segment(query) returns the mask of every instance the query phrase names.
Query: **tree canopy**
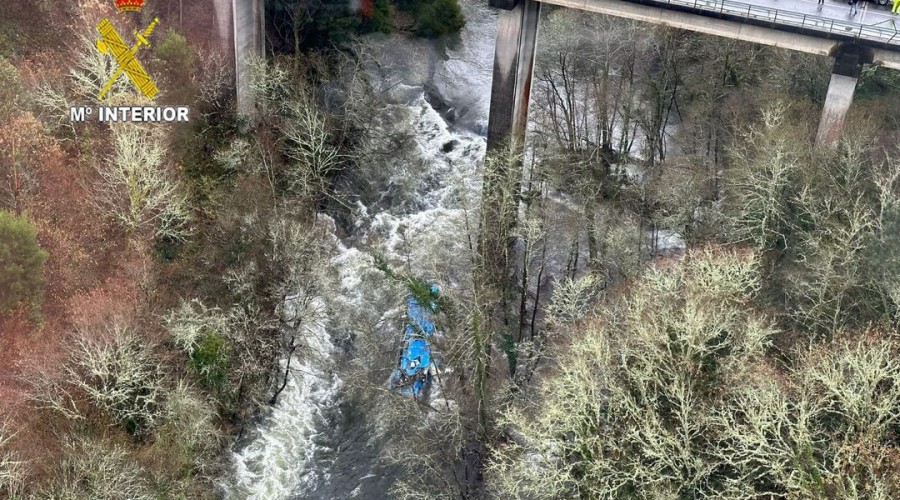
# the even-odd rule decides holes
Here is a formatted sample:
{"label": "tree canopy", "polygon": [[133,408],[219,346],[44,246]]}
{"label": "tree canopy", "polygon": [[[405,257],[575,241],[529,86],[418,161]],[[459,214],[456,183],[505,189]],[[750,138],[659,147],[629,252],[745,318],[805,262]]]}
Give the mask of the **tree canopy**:
{"label": "tree canopy", "polygon": [[43,268],[47,253],[38,245],[36,228],[24,217],[18,217],[6,211],[0,211],[0,314],[7,313],[21,303],[28,302],[36,306],[41,300],[44,285]]}
{"label": "tree canopy", "polygon": [[506,411],[501,420],[512,440],[498,447],[490,468],[492,483],[501,498],[771,498],[896,498],[900,490],[895,476],[885,472],[899,454],[894,437],[900,423],[896,410],[900,397],[900,368],[891,360],[897,353],[888,335],[872,332],[852,335],[846,332],[801,354],[785,369],[766,355],[777,332],[770,318],[750,305],[760,288],[759,259],[752,253],[707,249],[690,253],[682,263],[666,268],[652,268],[616,303],[600,314],[572,327],[583,331],[571,345],[560,349],[541,387],[524,403]]}

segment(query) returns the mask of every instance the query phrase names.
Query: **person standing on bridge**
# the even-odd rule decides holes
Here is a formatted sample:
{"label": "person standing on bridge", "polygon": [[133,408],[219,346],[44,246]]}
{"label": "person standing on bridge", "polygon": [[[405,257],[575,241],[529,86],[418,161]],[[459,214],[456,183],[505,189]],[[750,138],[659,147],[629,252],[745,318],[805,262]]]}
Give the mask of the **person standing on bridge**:
{"label": "person standing on bridge", "polygon": [[818,9],[821,9],[824,4],[824,0],[818,0]]}
{"label": "person standing on bridge", "polygon": [[860,0],[849,0],[848,2],[850,6],[850,14],[848,14],[852,17],[858,13],[858,1]]}

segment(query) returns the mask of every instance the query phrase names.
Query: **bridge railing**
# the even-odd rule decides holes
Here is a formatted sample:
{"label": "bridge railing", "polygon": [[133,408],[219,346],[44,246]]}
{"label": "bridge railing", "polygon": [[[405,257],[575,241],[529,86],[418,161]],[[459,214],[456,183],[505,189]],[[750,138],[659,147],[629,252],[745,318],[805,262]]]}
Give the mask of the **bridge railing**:
{"label": "bridge railing", "polygon": [[884,27],[868,25],[805,14],[729,0],[655,0],[663,3],[713,12],[751,19],[766,21],[776,24],[794,26],[831,34],[837,34],[863,40],[867,40],[900,45],[900,33],[895,27]]}

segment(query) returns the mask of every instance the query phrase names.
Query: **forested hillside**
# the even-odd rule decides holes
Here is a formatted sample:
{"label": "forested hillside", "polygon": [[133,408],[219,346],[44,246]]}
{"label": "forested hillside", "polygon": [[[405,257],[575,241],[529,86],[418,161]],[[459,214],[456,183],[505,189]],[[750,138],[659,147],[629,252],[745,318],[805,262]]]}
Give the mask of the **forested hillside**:
{"label": "forested hillside", "polygon": [[[568,237],[575,253],[585,243],[588,269],[558,281],[538,332],[528,331],[516,352],[529,354],[527,371],[502,400],[487,468],[489,491],[501,498],[895,498],[898,494],[898,321],[900,169],[896,161],[896,123],[889,112],[898,98],[894,71],[870,68],[865,72],[843,141],[833,147],[813,145],[830,60],[670,30],[651,30],[615,20],[557,11],[549,15],[532,134],[537,159],[526,175],[539,180],[543,200],[563,199],[575,209]],[[529,244],[541,249],[562,235],[545,201],[527,205],[525,222],[541,229]],[[684,236],[685,255],[658,248],[657,228]],[[523,276],[546,258],[525,257],[518,272]]]}
{"label": "forested hillside", "polygon": [[[159,80],[158,104],[191,106],[189,124],[70,122],[69,106],[98,104],[96,94],[116,69],[95,46],[95,19],[116,14],[111,1],[81,0],[64,5],[13,0],[0,17],[0,497],[88,499],[183,498],[900,498],[900,149],[900,72],[865,67],[842,141],[832,146],[814,145],[832,59],[564,9],[544,9],[526,141],[485,152],[485,111],[497,15],[477,0],[362,0],[358,2],[275,0],[266,1],[266,59],[252,63],[253,116],[236,116],[231,56],[208,1],[157,0],[129,22],[139,31],[156,15],[161,23],[140,59]],[[434,376],[427,398],[407,396],[387,385],[398,362],[409,297],[434,307]],[[149,103],[123,77],[112,89],[106,103]]]}

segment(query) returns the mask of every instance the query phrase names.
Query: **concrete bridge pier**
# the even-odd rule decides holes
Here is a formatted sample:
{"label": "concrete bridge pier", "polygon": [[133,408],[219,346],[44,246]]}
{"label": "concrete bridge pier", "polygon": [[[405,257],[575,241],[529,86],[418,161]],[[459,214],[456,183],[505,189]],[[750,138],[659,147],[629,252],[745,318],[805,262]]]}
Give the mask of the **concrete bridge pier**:
{"label": "concrete bridge pier", "polygon": [[234,47],[232,37],[233,31],[232,0],[213,0],[213,5],[219,41],[223,54],[227,54],[232,51]]}
{"label": "concrete bridge pier", "polygon": [[835,59],[816,138],[816,146],[826,146],[835,144],[841,138],[847,113],[852,102],[856,87],[863,65],[873,61],[873,55],[870,49],[850,44],[841,44],[834,55]]}
{"label": "concrete bridge pier", "polygon": [[[490,6],[500,8],[494,61],[487,143],[488,155],[505,149],[509,141],[516,152],[521,153],[523,149],[535,56],[540,9],[540,3],[533,0],[490,0]],[[476,280],[480,295],[493,304],[488,329],[499,332],[508,331],[515,322],[516,314],[513,310],[515,283],[519,282],[511,271],[516,239],[514,232],[518,216],[518,197],[508,193],[518,193],[518,181],[521,177],[522,160],[510,162],[503,161],[496,163],[496,170],[490,171],[486,167],[482,189],[482,209],[478,245],[479,264]]]}
{"label": "concrete bridge pier", "polygon": [[234,59],[237,114],[248,119],[254,116],[256,107],[249,94],[250,64],[254,58],[263,58],[265,53],[264,0],[214,0],[213,4],[221,45],[226,52],[231,51]]}
{"label": "concrete bridge pier", "polygon": [[237,98],[237,110],[239,115],[251,117],[255,114],[255,104],[249,95],[250,73],[250,66],[253,59],[265,57],[264,1],[265,0],[233,0],[234,28],[235,63]]}
{"label": "concrete bridge pier", "polygon": [[499,14],[490,106],[487,143],[488,149],[492,150],[507,140],[515,140],[520,146],[523,145],[535,58],[538,26],[540,13],[540,2],[532,0],[490,0],[490,6],[502,9]]}

